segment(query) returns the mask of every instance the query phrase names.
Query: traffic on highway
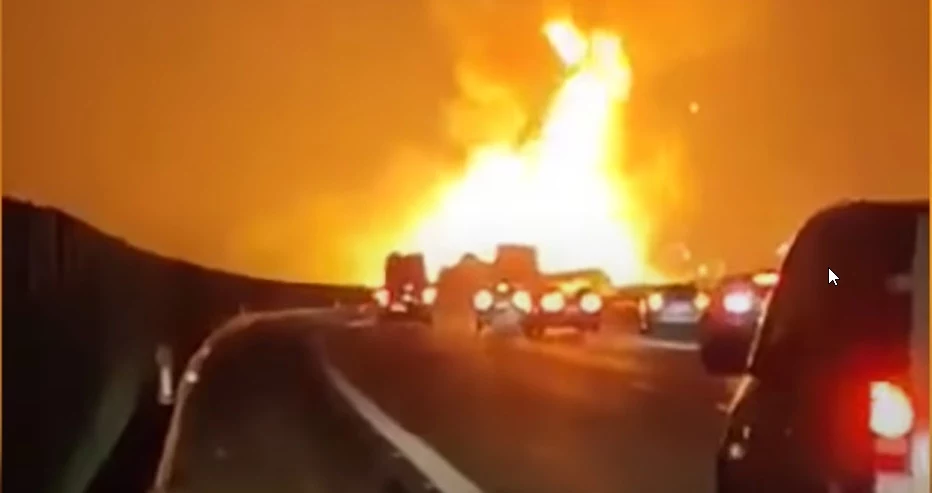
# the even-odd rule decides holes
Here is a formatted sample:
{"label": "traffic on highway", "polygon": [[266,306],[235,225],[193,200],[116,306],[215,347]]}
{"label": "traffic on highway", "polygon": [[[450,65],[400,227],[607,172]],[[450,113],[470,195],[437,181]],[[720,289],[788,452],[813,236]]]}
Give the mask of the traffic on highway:
{"label": "traffic on highway", "polygon": [[[388,462],[405,463],[417,478],[397,491],[522,491],[913,492],[928,491],[928,203],[855,203],[820,210],[802,227],[779,272],[771,270],[727,276],[709,289],[658,286],[633,301],[583,287],[587,276],[559,276],[573,294],[565,295],[537,271],[525,272],[521,283],[498,276],[500,261],[485,267],[486,281],[462,301],[441,292],[429,296],[422,255],[408,254],[407,269],[396,268],[397,254],[387,258],[385,286],[403,285],[400,294],[418,301],[397,312],[385,287],[373,291],[373,301],[342,322],[325,318],[258,319],[249,334],[227,342],[239,356],[204,372],[197,386],[212,397],[193,398],[189,432],[181,432],[179,468],[190,487],[261,488],[294,492],[308,481],[341,481],[338,491],[350,491],[359,477],[330,478],[331,453],[316,450],[305,433],[320,433],[318,419],[320,401],[335,388],[341,408],[350,408],[390,449]],[[700,312],[696,317],[652,320],[651,326],[674,325],[671,332],[641,330],[645,322],[626,323],[622,311],[650,302],[659,292]],[[522,266],[535,266],[534,249],[507,245],[502,256]],[[341,441],[359,432],[333,431],[326,439]],[[344,445],[327,441],[327,450],[341,451]],[[516,280],[514,266],[504,268]],[[652,316],[634,308],[637,317]]]}
{"label": "traffic on highway", "polygon": [[4,153],[4,288],[8,295],[4,490],[18,493],[930,493],[929,238],[928,5],[918,1],[826,0],[802,7],[777,0],[648,2],[595,0],[263,2],[117,4],[88,0],[78,10],[59,0],[17,1],[9,11],[4,38],[12,57],[4,118],[15,139]]}

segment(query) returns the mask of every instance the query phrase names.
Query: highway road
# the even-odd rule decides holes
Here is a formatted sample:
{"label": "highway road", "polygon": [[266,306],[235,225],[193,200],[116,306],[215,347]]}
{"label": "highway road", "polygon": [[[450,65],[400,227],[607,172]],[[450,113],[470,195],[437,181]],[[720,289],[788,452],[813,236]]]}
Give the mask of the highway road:
{"label": "highway road", "polygon": [[176,466],[179,492],[391,492],[440,491],[501,493],[712,492],[712,454],[725,417],[720,409],[729,392],[724,382],[704,376],[694,351],[675,345],[645,344],[631,336],[603,337],[590,341],[554,340],[537,343],[494,337],[476,338],[444,327],[384,326],[322,326],[295,321],[262,322],[216,347],[203,369],[184,416]]}

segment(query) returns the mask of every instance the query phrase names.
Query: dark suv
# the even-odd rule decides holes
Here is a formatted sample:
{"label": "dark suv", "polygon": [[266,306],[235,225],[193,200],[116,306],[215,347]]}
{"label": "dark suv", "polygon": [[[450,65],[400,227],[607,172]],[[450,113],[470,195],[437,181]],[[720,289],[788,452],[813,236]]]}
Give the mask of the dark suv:
{"label": "dark suv", "polygon": [[[802,228],[784,262],[780,275],[745,366],[736,357],[706,361],[707,369],[716,374],[745,373],[731,406],[728,425],[716,457],[718,491],[723,493],[766,492],[824,493],[929,492],[928,417],[929,389],[928,237],[929,204],[925,202],[903,204],[853,203],[830,208],[814,216]],[[830,268],[838,277],[836,285],[828,282]]]}

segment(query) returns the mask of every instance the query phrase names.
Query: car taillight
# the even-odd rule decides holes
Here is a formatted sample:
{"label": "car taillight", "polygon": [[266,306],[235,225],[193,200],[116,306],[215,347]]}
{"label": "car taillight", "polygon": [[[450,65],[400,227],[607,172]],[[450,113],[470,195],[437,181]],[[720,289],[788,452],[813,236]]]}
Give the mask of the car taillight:
{"label": "car taillight", "polygon": [[565,304],[565,300],[563,294],[559,292],[554,292],[544,295],[541,299],[541,308],[547,312],[558,312],[564,308]]}
{"label": "car taillight", "polygon": [[704,293],[698,293],[694,298],[693,303],[697,310],[702,311],[708,308],[710,304],[710,300],[709,296]]}
{"label": "car taillight", "polygon": [[385,307],[389,304],[390,300],[390,292],[385,288],[380,288],[373,293],[373,297],[377,304],[381,307]]}
{"label": "car taillight", "polygon": [[909,470],[910,444],[910,438],[913,430],[915,417],[913,408],[910,398],[905,390],[895,384],[884,381],[870,383],[870,403],[869,426],[874,438],[874,463],[876,470],[901,473]]}
{"label": "car taillight", "polygon": [[475,309],[479,311],[485,311],[489,309],[492,305],[494,301],[494,297],[490,291],[484,289],[479,291],[474,295],[473,300],[473,304]]}
{"label": "car taillight", "polygon": [[760,287],[766,287],[768,288],[776,286],[779,281],[779,274],[775,272],[761,272],[754,275],[751,281],[756,285]]}
{"label": "car taillight", "polygon": [[871,404],[870,411],[870,430],[879,437],[889,439],[896,439],[904,437],[912,430],[915,418],[912,404],[908,395],[903,389],[889,382],[871,382],[870,389]]}
{"label": "car taillight", "polygon": [[743,290],[728,293],[724,296],[723,305],[726,311],[735,314],[743,314],[749,312],[753,307],[754,297],[752,293]]}
{"label": "car taillight", "polygon": [[437,295],[437,291],[435,287],[431,286],[425,288],[422,292],[421,297],[423,303],[427,305],[431,305],[435,302]]}
{"label": "car taillight", "polygon": [[663,308],[664,301],[662,293],[652,293],[647,297],[647,302],[648,308],[652,311],[658,311]]}
{"label": "car taillight", "polygon": [[594,293],[585,293],[580,300],[580,307],[584,312],[589,313],[594,313],[599,311],[602,307],[602,299],[598,294]]}
{"label": "car taillight", "polygon": [[530,312],[532,308],[532,300],[530,294],[526,291],[520,290],[522,291],[516,291],[512,296],[512,302],[516,307],[522,311],[526,312]]}

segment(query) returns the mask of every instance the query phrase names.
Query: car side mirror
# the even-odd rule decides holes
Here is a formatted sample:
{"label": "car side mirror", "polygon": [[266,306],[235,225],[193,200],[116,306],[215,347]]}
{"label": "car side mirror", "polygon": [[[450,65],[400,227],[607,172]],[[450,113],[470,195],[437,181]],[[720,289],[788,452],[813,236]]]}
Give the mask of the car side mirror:
{"label": "car side mirror", "polygon": [[719,376],[736,376],[748,372],[748,362],[756,327],[735,327],[713,320],[708,317],[704,317],[699,323],[699,329],[700,358],[705,369],[709,374]]}

